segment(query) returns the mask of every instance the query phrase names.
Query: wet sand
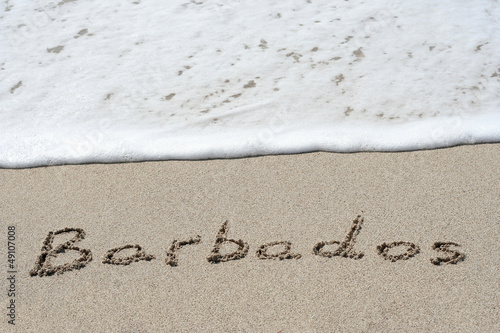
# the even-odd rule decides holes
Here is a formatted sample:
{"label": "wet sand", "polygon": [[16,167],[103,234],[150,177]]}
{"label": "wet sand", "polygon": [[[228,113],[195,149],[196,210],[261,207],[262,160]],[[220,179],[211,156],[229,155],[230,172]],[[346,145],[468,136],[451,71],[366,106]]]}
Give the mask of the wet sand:
{"label": "wet sand", "polygon": [[[154,332],[175,331],[312,332],[316,331],[361,332],[399,331],[414,332],[493,332],[498,331],[499,306],[500,144],[486,144],[416,152],[339,154],[317,153],[206,161],[179,161],[61,166],[16,170],[0,170],[1,191],[0,214],[3,232],[1,258],[7,258],[8,226],[15,226],[15,297],[4,298],[4,313],[10,299],[15,301],[15,327],[3,316],[0,328],[20,332]],[[11,282],[2,276],[3,287],[8,289]],[[3,273],[6,278],[8,267],[4,259]]]}

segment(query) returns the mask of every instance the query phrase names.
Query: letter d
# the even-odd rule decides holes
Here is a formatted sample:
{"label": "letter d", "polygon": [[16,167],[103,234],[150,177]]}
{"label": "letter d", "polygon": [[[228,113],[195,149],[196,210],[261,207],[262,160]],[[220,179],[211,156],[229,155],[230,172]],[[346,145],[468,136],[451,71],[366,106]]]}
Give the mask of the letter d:
{"label": "letter d", "polygon": [[[359,214],[354,220],[351,226],[351,228],[343,242],[335,241],[324,241],[316,244],[313,248],[313,254],[329,258],[336,256],[344,257],[347,258],[358,259],[362,258],[364,254],[361,252],[357,252],[353,249],[356,239],[356,238],[359,233],[363,219]],[[324,251],[323,248],[326,245],[335,245],[336,243],[340,246],[334,251]]]}

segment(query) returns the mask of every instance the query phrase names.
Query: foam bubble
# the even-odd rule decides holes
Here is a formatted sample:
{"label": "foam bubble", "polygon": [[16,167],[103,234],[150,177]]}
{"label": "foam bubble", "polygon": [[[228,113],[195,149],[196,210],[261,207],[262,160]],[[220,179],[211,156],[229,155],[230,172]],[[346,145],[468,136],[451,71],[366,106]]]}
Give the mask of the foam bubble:
{"label": "foam bubble", "polygon": [[492,0],[474,0],[457,6],[453,0],[412,2],[360,1],[338,2],[324,1],[204,1],[196,2],[151,0],[114,4],[90,0],[43,3],[12,1],[0,21],[0,28],[5,32],[0,39],[0,118],[0,166],[11,168],[71,163],[182,159],[227,158],[267,154],[294,153],[321,150],[342,152],[415,150],[464,144],[500,141],[500,36],[498,32],[500,9]]}

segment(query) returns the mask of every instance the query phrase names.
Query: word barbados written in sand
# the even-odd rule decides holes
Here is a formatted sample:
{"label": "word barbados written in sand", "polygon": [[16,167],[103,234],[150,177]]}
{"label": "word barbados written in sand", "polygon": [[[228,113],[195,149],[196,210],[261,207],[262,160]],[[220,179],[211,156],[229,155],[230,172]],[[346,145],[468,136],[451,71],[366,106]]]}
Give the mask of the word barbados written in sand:
{"label": "word barbados written in sand", "polygon": [[[93,257],[91,250],[78,247],[74,245],[85,237],[85,232],[79,228],[66,228],[49,233],[43,243],[41,252],[36,261],[35,266],[30,272],[30,276],[49,276],[83,268],[91,262]],[[363,219],[359,214],[352,223],[351,227],[343,241],[323,241],[314,245],[312,249],[313,255],[329,258],[340,257],[358,260],[365,256],[363,252],[354,250],[356,239],[360,232]],[[249,251],[249,244],[243,240],[229,239],[227,235],[228,231],[228,220],[222,224],[216,236],[215,243],[207,259],[209,263],[213,264],[235,260],[240,260],[246,257]],[[111,249],[106,252],[102,260],[102,264],[121,265],[128,265],[134,262],[143,261],[150,261],[156,259],[155,255],[147,254],[141,246],[137,245],[126,245]],[[392,262],[409,259],[420,253],[420,247],[413,243],[402,241],[383,243],[376,247],[377,253],[385,260]],[[290,241],[275,241],[259,246],[255,253],[256,257],[263,260],[275,260],[300,259],[303,255],[292,252]],[[456,264],[465,258],[464,254],[454,249],[461,246],[453,242],[435,242],[431,248],[437,252],[438,256],[430,259],[431,263],[437,266],[445,264]],[[178,251],[183,247],[201,243],[201,236],[196,236],[182,241],[174,240],[166,252],[165,261],[166,265],[174,267],[179,265]],[[55,265],[51,264],[55,258],[66,251],[79,251],[80,257],[69,263]],[[76,233],[73,238],[54,247],[54,236],[66,233]],[[233,243],[238,248],[231,253],[221,253],[222,245]],[[126,257],[118,257],[118,253],[127,249],[135,249],[135,253]],[[279,252],[269,250],[276,247],[282,250]],[[391,250],[400,254],[390,254]]]}

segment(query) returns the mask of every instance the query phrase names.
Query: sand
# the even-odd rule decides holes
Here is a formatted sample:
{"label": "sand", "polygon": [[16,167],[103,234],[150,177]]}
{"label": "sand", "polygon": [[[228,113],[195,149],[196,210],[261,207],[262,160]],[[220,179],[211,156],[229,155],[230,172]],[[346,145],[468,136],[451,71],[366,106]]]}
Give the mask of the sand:
{"label": "sand", "polygon": [[[7,258],[8,226],[15,226],[15,297],[2,297],[3,313],[0,331],[35,332],[238,332],[495,332],[499,331],[500,144],[484,144],[418,152],[341,154],[320,153],[206,161],[179,161],[61,166],[19,170],[1,170],[0,218],[2,226],[2,289],[9,289]],[[15,326],[8,323],[9,301],[15,301]]]}

